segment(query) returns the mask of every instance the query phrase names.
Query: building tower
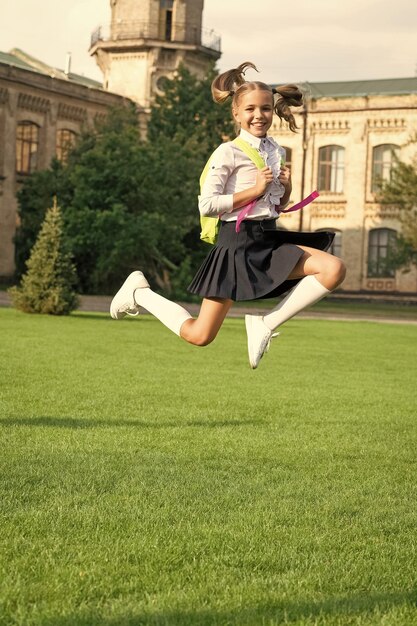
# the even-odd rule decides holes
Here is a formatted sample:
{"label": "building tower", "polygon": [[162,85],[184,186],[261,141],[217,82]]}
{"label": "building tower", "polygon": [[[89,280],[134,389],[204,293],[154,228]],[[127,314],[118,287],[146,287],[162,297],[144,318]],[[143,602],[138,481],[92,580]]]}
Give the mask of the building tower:
{"label": "building tower", "polygon": [[220,57],[220,38],[212,31],[207,31],[202,28],[204,0],[110,0],[111,10],[111,23],[109,27],[99,27],[92,35],[90,51],[103,73],[103,85],[105,89],[130,98],[146,110],[150,105],[155,94],[163,92],[164,79],[172,77],[179,64],[183,63],[190,71],[200,77],[204,75],[210,62]]}

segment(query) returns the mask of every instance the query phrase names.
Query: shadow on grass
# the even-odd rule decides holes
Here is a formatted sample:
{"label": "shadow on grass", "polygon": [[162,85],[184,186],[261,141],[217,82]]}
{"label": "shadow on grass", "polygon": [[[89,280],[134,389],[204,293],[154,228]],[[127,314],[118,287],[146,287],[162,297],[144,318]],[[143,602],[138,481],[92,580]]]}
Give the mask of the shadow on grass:
{"label": "shadow on grass", "polygon": [[382,614],[400,606],[409,609],[416,609],[417,591],[411,592],[385,593],[361,595],[339,598],[335,597],[319,602],[308,601],[269,603],[224,612],[212,610],[198,611],[178,611],[155,613],[145,613],[108,618],[98,616],[92,613],[56,618],[42,622],[42,626],[132,626],[149,625],[172,626],[224,626],[228,625],[243,626],[274,625],[295,623],[300,624],[303,620],[320,618],[324,620],[328,619],[337,619],[338,624],[350,624],[353,616],[371,616],[373,612],[378,611],[377,619],[381,618]]}
{"label": "shadow on grass", "polygon": [[78,429],[118,427],[130,427],[146,429],[191,428],[195,427],[212,428],[224,428],[251,425],[259,425],[265,423],[262,419],[238,420],[215,420],[211,421],[207,420],[153,422],[137,420],[130,420],[110,419],[100,420],[65,417],[61,418],[57,417],[35,417],[33,418],[4,418],[0,419],[0,426],[9,427],[21,426],[36,427],[50,427],[59,428]]}

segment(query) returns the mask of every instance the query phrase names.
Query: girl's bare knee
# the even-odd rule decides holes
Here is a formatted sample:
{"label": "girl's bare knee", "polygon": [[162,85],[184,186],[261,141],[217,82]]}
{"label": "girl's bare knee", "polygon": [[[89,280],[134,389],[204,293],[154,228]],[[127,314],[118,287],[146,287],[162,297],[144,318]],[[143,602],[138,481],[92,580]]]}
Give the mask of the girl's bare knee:
{"label": "girl's bare knee", "polygon": [[181,337],[189,343],[196,346],[203,347],[208,345],[215,339],[215,335],[211,333],[206,332],[202,331],[197,333],[194,329],[185,329],[181,328]]}
{"label": "girl's bare knee", "polygon": [[192,343],[197,346],[202,347],[209,345],[215,338],[216,337],[216,333],[208,331],[203,330],[203,331],[196,333],[195,334],[191,339],[191,343]]}
{"label": "girl's bare knee", "polygon": [[201,347],[207,346],[208,345],[212,342],[214,338],[206,337],[181,337],[184,339],[189,343],[196,346]]}
{"label": "girl's bare knee", "polygon": [[212,342],[214,338],[210,337],[200,337],[196,338],[191,342],[195,345],[200,347],[204,347],[208,345]]}
{"label": "girl's bare knee", "polygon": [[335,287],[341,284],[345,278],[346,274],[346,267],[343,261],[337,257],[333,257],[331,265],[329,269],[331,275],[331,279]]}

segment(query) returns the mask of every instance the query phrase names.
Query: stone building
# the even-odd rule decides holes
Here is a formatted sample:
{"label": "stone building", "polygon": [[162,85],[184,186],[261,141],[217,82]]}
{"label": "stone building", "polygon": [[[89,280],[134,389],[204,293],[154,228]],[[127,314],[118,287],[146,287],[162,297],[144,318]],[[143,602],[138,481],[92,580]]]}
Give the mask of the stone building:
{"label": "stone building", "polygon": [[376,195],[381,181],[389,178],[395,155],[409,163],[417,153],[417,143],[413,142],[417,136],[417,77],[353,82],[307,83],[303,87],[309,95],[304,111],[296,116],[300,129],[297,134],[281,129],[277,123],[270,132],[287,148],[287,157],[293,173],[293,198],[295,202],[317,189],[320,197],[301,212],[281,216],[282,225],[291,230],[311,230],[330,229],[336,232],[334,252],[346,261],[348,272],[342,290],[356,292],[417,293],[417,270],[408,273],[394,271],[387,260],[400,228],[395,211],[377,204]]}
{"label": "stone building", "polygon": [[65,72],[55,69],[40,62],[19,50],[14,50],[7,54],[0,52],[0,277],[5,278],[12,277],[14,270],[14,245],[13,240],[17,223],[17,208],[16,193],[25,178],[34,171],[48,168],[54,155],[63,160],[69,148],[75,140],[83,124],[93,124],[94,119],[105,114],[109,106],[123,103],[126,99],[119,95],[104,92],[98,82],[70,73],[69,62]]}
{"label": "stone building", "polygon": [[[181,62],[198,75],[203,75],[209,63],[220,57],[220,40],[213,32],[202,29],[203,0],[110,0],[111,18],[109,27],[101,27],[92,34],[90,52],[103,72],[103,84],[72,74],[68,66],[64,72],[48,66],[17,50],[0,54],[0,277],[11,277],[14,269],[13,239],[17,216],[16,192],[22,180],[34,170],[48,167],[53,156],[65,159],[66,152],[84,123],[91,123],[97,115],[103,115],[109,106],[131,100],[137,104],[139,117],[144,121],[155,93],[163,93],[164,79],[172,77]],[[380,206],[375,200],[380,180],[389,178],[394,154],[409,162],[417,150],[417,144],[411,142],[417,131],[417,78],[352,82],[308,83],[302,85],[309,95],[304,111],[296,114],[300,132],[294,134],[275,124],[270,131],[287,150],[287,159],[293,171],[293,198],[296,202],[317,188],[321,196],[302,212],[284,215],[279,224],[292,230],[332,229],[336,232],[333,252],[347,260],[348,274],[342,288],[348,292],[395,294],[415,294],[417,290],[417,272],[393,271],[387,260],[400,228],[395,211]]]}

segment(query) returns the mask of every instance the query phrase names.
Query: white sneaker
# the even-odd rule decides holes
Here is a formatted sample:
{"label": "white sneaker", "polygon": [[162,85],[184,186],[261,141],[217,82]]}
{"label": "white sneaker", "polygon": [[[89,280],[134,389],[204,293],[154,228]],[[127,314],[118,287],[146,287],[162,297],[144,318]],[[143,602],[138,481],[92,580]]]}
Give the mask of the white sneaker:
{"label": "white sneaker", "polygon": [[262,357],[269,350],[271,338],[279,335],[279,333],[273,333],[265,324],[262,316],[245,315],[245,322],[247,333],[249,362],[252,369],[256,369]]}
{"label": "white sneaker", "polygon": [[145,288],[149,287],[148,282],[141,271],[135,271],[129,275],[119,290],[114,297],[111,303],[110,310],[111,317],[114,319],[121,319],[126,315],[136,316],[139,315],[139,307],[136,303],[134,297],[134,293],[136,289]]}

